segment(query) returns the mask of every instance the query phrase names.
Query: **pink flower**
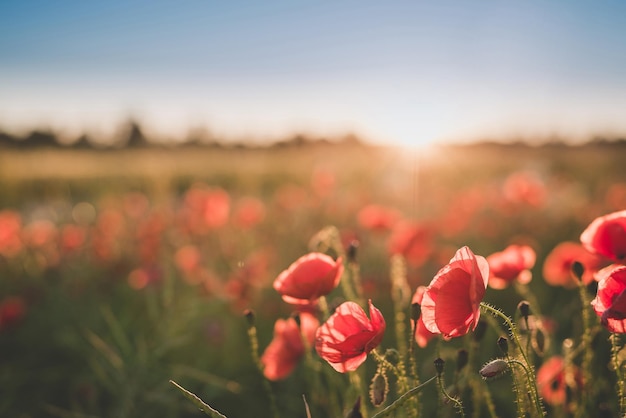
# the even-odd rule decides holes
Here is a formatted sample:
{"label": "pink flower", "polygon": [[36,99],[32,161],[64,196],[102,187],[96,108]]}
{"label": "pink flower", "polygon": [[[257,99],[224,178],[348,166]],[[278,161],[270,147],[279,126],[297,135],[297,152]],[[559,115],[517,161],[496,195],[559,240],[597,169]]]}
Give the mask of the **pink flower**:
{"label": "pink flower", "polygon": [[[419,346],[423,348],[427,346],[428,342],[438,334],[430,332],[425,326],[422,317],[417,320],[417,324],[414,324],[412,319],[412,325],[414,328],[414,337],[416,342]],[[413,304],[417,303],[421,306],[424,294],[427,288],[426,286],[419,286],[416,290],[413,296],[411,303]]]}
{"label": "pink flower", "polygon": [[273,286],[276,291],[281,294],[284,301],[291,304],[308,304],[316,302],[320,297],[326,295],[336,288],[341,278],[344,269],[341,257],[336,260],[325,254],[313,252],[301,257],[280,274],[274,282]]}
{"label": "pink flower", "polygon": [[616,262],[623,263],[626,261],[626,210],[616,212],[596,218],[584,231],[581,235],[580,239],[583,246],[590,252],[594,254],[600,255]]}
{"label": "pink flower", "polygon": [[626,333],[626,266],[622,265],[612,265],[600,270],[595,276],[599,280],[597,294],[595,299],[591,303],[597,315],[600,316],[602,325],[606,327],[609,331],[616,333]]}
{"label": "pink flower", "polygon": [[360,226],[368,230],[381,231],[385,231],[389,230],[393,227],[400,217],[401,216],[397,210],[374,204],[370,204],[363,207],[357,214],[357,219]]}
{"label": "pink flower", "polygon": [[535,252],[531,247],[524,245],[510,245],[503,251],[494,253],[486,258],[490,268],[489,286],[495,289],[504,289],[511,283],[516,280],[523,284],[530,283],[532,276],[530,269],[534,266],[536,258]]}
{"label": "pink flower", "polygon": [[561,356],[553,356],[544,363],[539,369],[537,373],[537,383],[540,394],[548,404],[558,406],[563,406],[567,400],[567,389],[577,391],[583,387],[583,380],[581,371],[574,365],[570,365],[567,371],[565,363]]}
{"label": "pink flower", "polygon": [[307,341],[309,345],[313,344],[315,333],[320,323],[315,316],[307,312],[302,312],[300,315],[300,328],[293,317],[285,320],[281,319],[276,321],[274,329],[274,337],[272,341],[265,350],[261,358],[261,362],[264,366],[263,371],[264,375],[267,379],[275,381],[283,379],[290,375],[304,354],[306,349],[303,338]]}
{"label": "pink flower", "polygon": [[432,333],[441,334],[446,338],[459,337],[474,329],[478,322],[480,315],[480,303],[483,297],[487,286],[489,275],[489,265],[484,257],[476,255],[466,246],[458,250],[450,262],[437,273],[424,293],[421,306],[422,319],[426,328]]}
{"label": "pink flower", "polygon": [[423,265],[433,252],[433,240],[434,232],[432,227],[422,224],[405,221],[396,224],[389,239],[388,246],[389,253],[393,255],[396,254],[402,255],[411,266],[418,267]]}
{"label": "pink flower", "polygon": [[370,319],[359,305],[353,302],[343,302],[322,326],[317,330],[315,347],[319,355],[324,359],[337,371],[343,373],[356,370],[366,359],[368,353],[379,345],[383,338],[386,325],[383,317],[380,311],[374,307],[370,299],[369,304]]}
{"label": "pink flower", "polygon": [[572,264],[576,261],[580,263],[584,266],[584,273],[582,279],[583,283],[588,284],[594,280],[594,273],[598,270],[603,263],[603,259],[596,255],[592,254],[581,245],[577,243],[565,241],[559,244],[550,252],[544,261],[543,270],[543,276],[545,281],[552,286],[575,287],[577,285],[572,273]]}

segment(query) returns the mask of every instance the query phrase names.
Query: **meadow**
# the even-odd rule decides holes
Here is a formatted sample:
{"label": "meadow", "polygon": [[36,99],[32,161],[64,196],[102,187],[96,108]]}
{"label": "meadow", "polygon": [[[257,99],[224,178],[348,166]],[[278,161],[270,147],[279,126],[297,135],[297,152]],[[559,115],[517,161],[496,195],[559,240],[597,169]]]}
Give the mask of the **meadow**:
{"label": "meadow", "polygon": [[[600,287],[592,272],[611,263],[581,247],[581,234],[598,217],[626,210],[626,147],[617,143],[576,146],[480,145],[408,150],[366,145],[322,143],[268,148],[222,147],[108,149],[0,149],[0,417],[195,417],[203,414],[172,380],[227,417],[486,416],[613,417],[625,413],[621,333],[607,327],[590,304]],[[473,316],[464,328],[417,336],[416,289],[429,286],[462,247],[490,261],[512,244],[532,249],[532,260],[503,283],[481,289],[480,319]],[[345,302],[356,302],[374,323],[372,301],[387,327],[367,323],[361,332],[379,332],[359,352],[368,356],[352,370],[337,370],[318,349],[320,334],[281,344],[274,356],[265,355],[291,325],[305,334],[305,317],[314,320],[314,332],[333,314],[347,310]],[[295,261],[312,252],[341,271],[334,286],[304,303],[288,303],[274,283]],[[420,302],[424,322],[428,323],[427,303]]]}

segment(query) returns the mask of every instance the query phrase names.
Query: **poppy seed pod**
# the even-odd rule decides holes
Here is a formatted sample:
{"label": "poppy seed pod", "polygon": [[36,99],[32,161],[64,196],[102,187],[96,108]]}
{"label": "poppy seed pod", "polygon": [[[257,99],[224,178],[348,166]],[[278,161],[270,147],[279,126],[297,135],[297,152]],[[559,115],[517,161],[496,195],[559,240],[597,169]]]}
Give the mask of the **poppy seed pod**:
{"label": "poppy seed pod", "polygon": [[377,407],[381,405],[385,402],[389,389],[388,381],[387,376],[383,373],[377,373],[372,379],[370,387],[370,399],[373,406]]}

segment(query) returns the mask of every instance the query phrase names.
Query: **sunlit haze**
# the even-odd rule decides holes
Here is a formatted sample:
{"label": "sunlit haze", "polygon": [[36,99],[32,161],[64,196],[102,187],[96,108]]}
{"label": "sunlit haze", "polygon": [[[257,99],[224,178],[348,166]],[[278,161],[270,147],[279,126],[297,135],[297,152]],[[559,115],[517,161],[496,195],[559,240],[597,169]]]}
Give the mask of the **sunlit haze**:
{"label": "sunlit haze", "polygon": [[298,133],[330,137],[354,133],[373,143],[418,146],[435,142],[483,139],[547,139],[557,137],[580,141],[598,135],[624,135],[626,124],[626,3],[615,1],[593,2],[571,1],[501,3],[487,2],[393,2],[348,1],[319,3],[269,2],[138,1],[128,2],[29,1],[0,3],[0,129],[17,132],[44,127],[71,137],[86,132],[103,137],[112,135],[121,122],[133,117],[155,138],[183,140],[192,129],[206,129],[215,139],[259,141],[277,139]]}

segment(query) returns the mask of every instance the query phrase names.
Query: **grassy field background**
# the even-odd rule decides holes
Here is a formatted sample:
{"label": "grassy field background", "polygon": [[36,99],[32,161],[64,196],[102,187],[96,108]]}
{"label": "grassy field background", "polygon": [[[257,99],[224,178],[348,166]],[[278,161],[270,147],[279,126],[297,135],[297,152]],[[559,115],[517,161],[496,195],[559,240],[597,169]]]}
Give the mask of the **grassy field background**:
{"label": "grassy field background", "polygon": [[[360,210],[372,203],[396,210],[402,220],[426,224],[434,230],[425,259],[418,265],[407,264],[410,287],[428,283],[457,247],[467,245],[484,257],[516,241],[530,244],[538,254],[530,289],[556,326],[552,332],[550,350],[557,354],[565,338],[580,339],[580,303],[575,290],[548,285],[542,278],[542,264],[549,252],[561,241],[575,241],[593,218],[626,207],[626,147],[614,145],[560,146],[471,146],[413,150],[339,144],[313,144],[297,147],[259,148],[151,148],[112,150],[42,149],[0,149],[0,302],[19,300],[18,306],[0,324],[0,415],[18,417],[71,417],[198,416],[197,410],[167,382],[173,378],[230,417],[269,416],[269,403],[262,389],[263,379],[252,363],[242,311],[249,308],[256,312],[261,351],[270,342],[274,321],[292,313],[270,286],[275,277],[293,261],[316,245],[310,240],[327,225],[336,226],[345,244],[359,240],[358,262],[366,291],[387,318],[394,316],[388,293],[390,261],[388,243],[392,228],[371,230],[358,221]],[[228,196],[226,220],[216,227],[196,229],[188,222],[193,193],[221,190]],[[303,416],[302,393],[315,400],[304,366],[287,379],[273,384],[283,416]],[[200,255],[201,278],[186,275],[178,256],[182,247],[194,247]],[[488,299],[513,316],[520,297],[514,290],[488,291]],[[84,238],[70,251],[62,245],[67,225],[82,227]],[[493,388],[497,406],[503,417],[515,408],[505,390]],[[421,373],[428,374],[435,354],[434,345],[418,351]],[[243,222],[239,210],[251,199],[259,203],[262,209],[252,221]],[[478,360],[485,361],[497,353],[493,331]],[[18,250],[11,250],[11,219],[17,219]],[[603,369],[608,357],[605,345],[599,345],[597,362]],[[314,417],[330,416],[326,406],[311,404]],[[442,355],[451,357],[462,342],[453,340]],[[389,327],[383,345],[394,345],[393,327]],[[427,411],[437,411],[437,402],[426,403]],[[611,378],[597,384],[611,387]],[[371,377],[373,364],[362,373]],[[355,400],[345,399],[344,410]],[[328,299],[340,301],[339,293]]]}

